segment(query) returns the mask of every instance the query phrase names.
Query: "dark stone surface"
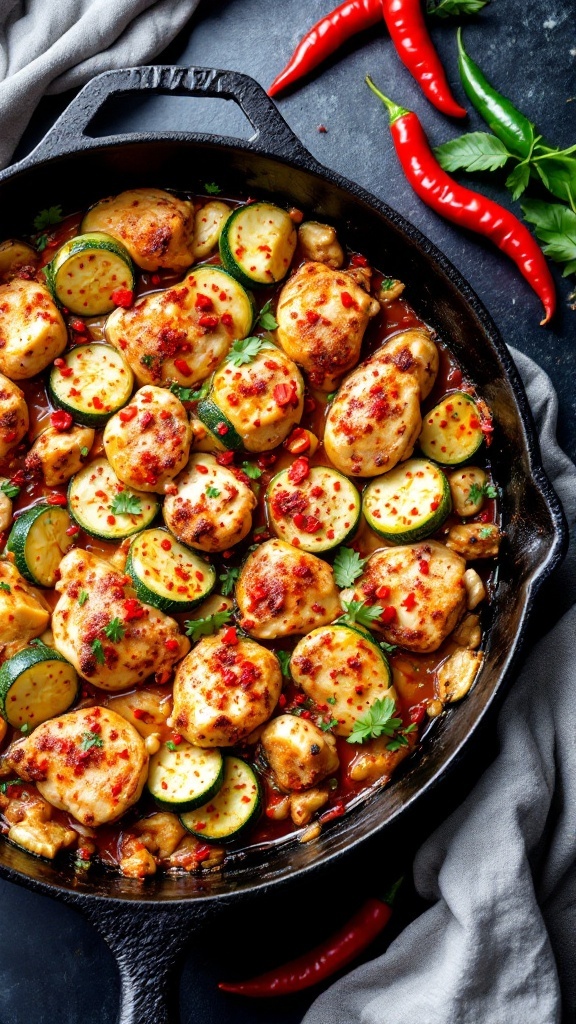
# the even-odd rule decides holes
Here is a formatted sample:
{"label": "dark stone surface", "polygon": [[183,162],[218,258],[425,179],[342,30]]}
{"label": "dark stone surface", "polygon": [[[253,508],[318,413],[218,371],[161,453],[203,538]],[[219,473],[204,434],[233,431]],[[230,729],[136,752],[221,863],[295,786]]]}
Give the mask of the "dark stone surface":
{"label": "dark stone surface", "polygon": [[[367,72],[391,98],[418,111],[434,144],[461,132],[428,105],[396,56],[383,28],[358,38],[299,89],[279,102],[280,109],[297,135],[317,159],[379,195],[427,234],[452,260],[483,299],[506,340],[538,360],[551,376],[560,397],[559,435],[566,450],[576,456],[576,313],[568,308],[569,284],[558,276],[560,315],[553,331],[539,328],[540,304],[510,263],[487,245],[441,221],[416,198],[404,180],[391,145],[384,111],[362,82]],[[202,1020],[204,1024],[287,1024],[298,1021],[312,998],[305,995],[273,1003],[245,1004],[219,993],[215,983],[221,977],[241,977],[279,962],[312,944],[347,917],[367,893],[380,891],[398,872],[409,869],[413,852],[425,836],[467,793],[494,751],[493,735],[480,736],[458,775],[385,849],[379,842],[354,854],[344,866],[315,881],[250,904],[249,911],[230,911],[194,939],[184,965],[181,988],[183,1024]],[[120,989],[111,953],[89,924],[73,910],[5,882],[0,882],[3,912],[0,918],[0,1021],[4,1024],[74,1024],[87,1019],[114,1024]],[[557,144],[574,144],[576,131],[576,37],[572,0],[558,0],[552,7],[538,2],[528,6],[518,0],[499,0],[465,28],[466,46],[494,82]],[[246,72],[266,86],[279,71],[304,29],[330,6],[324,1],[205,0],[195,18],[157,62],[223,67]],[[120,130],[186,128],[249,137],[251,130],[233,103],[160,97],[121,104],[111,113],[108,127]],[[18,156],[28,152],[67,103],[68,96],[45,99],[23,139]],[[452,83],[456,83],[454,26],[438,21],[432,32]],[[421,907],[408,887],[393,930],[372,947],[371,956],[383,951],[388,940]],[[510,205],[500,184],[488,175],[477,186],[506,205]],[[471,130],[484,127],[474,113],[469,120]],[[549,614],[554,614],[554,593],[548,589]]]}

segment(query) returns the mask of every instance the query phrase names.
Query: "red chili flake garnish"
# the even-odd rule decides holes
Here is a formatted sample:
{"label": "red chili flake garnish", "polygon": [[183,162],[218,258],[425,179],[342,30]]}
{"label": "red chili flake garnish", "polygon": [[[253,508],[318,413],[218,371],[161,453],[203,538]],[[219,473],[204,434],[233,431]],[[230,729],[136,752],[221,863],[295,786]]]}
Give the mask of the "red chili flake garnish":
{"label": "red chili flake garnish", "polygon": [[389,598],[390,594],[390,587],[386,585],[383,585],[376,589],[376,597],[379,599],[385,600]]}
{"label": "red chili flake garnish", "polygon": [[200,310],[206,312],[212,311],[214,307],[212,299],[208,296],[202,293],[198,293],[195,302],[195,309]]}
{"label": "red chili flake garnish", "polygon": [[137,414],[137,408],[134,406],[128,406],[127,408],[123,409],[119,412],[119,417],[122,422],[128,422],[132,420]]}
{"label": "red chili flake garnish", "polygon": [[177,565],[174,570],[175,575],[179,578],[186,582],[190,579],[190,573],[183,569],[183,566]]}
{"label": "red chili flake garnish", "polygon": [[46,500],[48,504],[56,506],[67,506],[67,501],[66,496],[62,494],[55,493],[47,496]]}
{"label": "red chili flake garnish", "polygon": [[298,401],[297,391],[294,382],[290,382],[290,384],[281,383],[275,386],[273,392],[274,399],[279,406],[283,407]]}
{"label": "red chili flake garnish", "polygon": [[320,133],[327,133],[328,130],[325,125],[322,124],[318,125],[317,130]]}
{"label": "red chili flake garnish", "polygon": [[410,722],[416,724],[420,724],[423,720],[426,714],[426,704],[418,704],[409,709],[409,716]]}
{"label": "red chili flake garnish", "polygon": [[257,460],[257,464],[259,468],[263,470],[272,466],[277,462],[278,456],[277,454],[271,452],[260,455]]}
{"label": "red chili flake garnish", "polygon": [[104,404],[100,398],[97,395],[93,397],[93,405],[94,409],[99,410],[105,409],[104,408]]}
{"label": "red chili flake garnish", "polygon": [[71,414],[63,410],[57,410],[50,415],[50,422],[52,426],[55,429],[60,432],[64,432],[70,429],[73,424],[73,418]]}
{"label": "red chili flake garnish", "polygon": [[440,505],[440,501],[439,500],[435,500],[430,503],[430,510],[432,511],[436,511]]}
{"label": "red chili flake garnish", "polygon": [[116,306],[119,306],[124,308],[128,308],[133,304],[134,298],[134,291],[121,288],[114,291],[111,296],[112,300]]}
{"label": "red chili flake garnish", "polygon": [[109,525],[114,525],[116,522],[116,517],[112,514],[107,515],[107,520],[106,520]]}
{"label": "red chili flake garnish", "polygon": [[72,330],[77,333],[84,333],[88,330],[85,322],[78,318],[74,318],[70,320],[69,325]]}
{"label": "red chili flake garnish", "polygon": [[479,517],[480,521],[484,523],[486,523],[490,522],[490,513],[487,511],[482,513]]}
{"label": "red chili flake garnish", "polygon": [[66,364],[59,368],[61,376],[67,378],[73,375],[73,368],[67,366]]}
{"label": "red chili flake garnish", "polygon": [[229,431],[229,427],[223,422],[219,422],[216,427],[216,432],[221,436],[225,436]]}
{"label": "red chili flake garnish", "polygon": [[134,598],[129,598],[123,602],[124,616],[125,621],[130,621],[142,618],[146,615],[146,609],[141,605],[139,601]]}
{"label": "red chili flake garnish", "polygon": [[159,274],[153,273],[150,278],[150,282],[153,286],[157,286],[161,283],[161,278]]}
{"label": "red chili flake garnish", "polygon": [[305,529],[306,517],[301,513],[296,513],[293,517],[293,521],[297,529]]}
{"label": "red chili flake garnish", "polygon": [[290,482],[297,485],[298,484],[308,477],[310,470],[309,460],[304,456],[303,456],[295,460],[288,472],[288,478]]}
{"label": "red chili flake garnish", "polygon": [[176,733],[172,735],[172,739],[174,743],[174,744],[179,745],[182,743],[182,739],[183,739],[182,735],[178,733]]}
{"label": "red chili flake garnish", "polygon": [[139,708],[135,708],[132,712],[134,718],[138,720],[142,719],[145,715],[145,711],[144,710]]}
{"label": "red chili flake garnish", "polygon": [[76,525],[71,525],[70,527],[65,530],[67,536],[73,536],[80,532],[80,527]]}
{"label": "red chili flake garnish", "polygon": [[208,330],[213,330],[218,326],[219,320],[218,316],[202,315],[199,319],[198,324],[202,327]]}
{"label": "red chili flake garnish", "polygon": [[223,313],[220,318],[222,324],[227,327],[233,327],[234,323],[232,315],[229,313]]}
{"label": "red chili flake garnish", "polygon": [[481,423],[480,428],[482,432],[486,435],[493,433],[494,429],[493,425],[491,421],[486,420]]}
{"label": "red chili flake garnish", "polygon": [[186,360],[180,359],[181,358],[174,360],[174,366],[178,372],[185,376],[191,376],[193,372]]}
{"label": "red chili flake garnish", "polygon": [[317,532],[321,527],[321,522],[316,517],[312,516],[306,516],[306,523],[304,528],[305,532],[309,534],[313,534]]}
{"label": "red chili flake garnish", "polygon": [[419,561],[419,572],[423,575],[428,576],[430,569],[428,560],[423,559]]}
{"label": "red chili flake garnish", "polygon": [[10,481],[13,485],[21,487],[25,482],[25,476],[23,471],[19,469],[12,477]]}
{"label": "red chili flake garnish", "polygon": [[227,629],[226,630],[222,637],[222,641],[224,644],[233,646],[238,643],[238,638],[236,628],[232,626]]}
{"label": "red chili flake garnish", "polygon": [[397,612],[394,606],[389,606],[384,608],[382,613],[380,617],[380,620],[383,625],[389,625],[395,621],[397,617]]}
{"label": "red chili flake garnish", "polygon": [[154,416],[152,412],[146,410],[142,415],[140,421],[140,426],[145,429],[154,422]]}
{"label": "red chili flake garnish", "polygon": [[[212,850],[210,846],[204,845],[196,850],[194,856],[196,863],[201,863],[210,857]],[[198,824],[198,828],[205,827],[205,823]]]}
{"label": "red chili flake garnish", "polygon": [[234,451],[225,451],[227,452],[218,453],[216,456],[216,460],[219,465],[226,466],[230,465],[234,460]]}
{"label": "red chili flake garnish", "polygon": [[167,638],[164,642],[164,646],[168,651],[173,652],[177,651],[179,648],[179,644],[177,639],[173,638]]}
{"label": "red chili flake garnish", "polygon": [[341,292],[341,297],[342,305],[346,308],[356,308],[356,303],[353,297],[347,291]]}
{"label": "red chili flake garnish", "polygon": [[209,472],[208,468],[204,465],[199,463],[196,467],[197,471],[201,474],[205,475]]}
{"label": "red chili flake garnish", "polygon": [[166,551],[171,550],[171,542],[170,540],[166,538],[161,541],[161,548]]}
{"label": "red chili flake garnish", "polygon": [[366,257],[360,254],[353,254],[350,260],[350,265],[356,267],[365,267],[369,266],[369,262]]}
{"label": "red chili flake garnish", "polygon": [[282,708],[286,707],[287,700],[285,694],[281,693],[278,699],[278,706]]}
{"label": "red chili flake garnish", "polygon": [[227,397],[227,399],[228,403],[234,407],[238,406],[239,404],[239,400],[238,396],[233,393],[230,393]]}
{"label": "red chili flake garnish", "polygon": [[314,325],[321,319],[320,314],[313,310],[307,310],[305,314],[307,322],[311,325]]}
{"label": "red chili flake garnish", "polygon": [[331,808],[322,814],[318,819],[321,824],[325,823],[344,815],[345,811],[345,807],[342,801],[340,800]]}
{"label": "red chili flake garnish", "polygon": [[411,611],[415,608],[417,603],[415,595],[412,591],[407,596],[401,603],[402,606],[406,608],[407,611]]}
{"label": "red chili flake garnish", "polygon": [[66,365],[64,360],[60,356],[53,361],[53,365],[58,368],[60,368]]}
{"label": "red chili flake garnish", "polygon": [[307,697],[303,694],[297,694],[294,698],[294,704],[298,705],[302,705],[305,701]]}
{"label": "red chili flake garnish", "polygon": [[329,529],[326,535],[329,540],[333,540],[335,536],[335,532],[334,529]]}

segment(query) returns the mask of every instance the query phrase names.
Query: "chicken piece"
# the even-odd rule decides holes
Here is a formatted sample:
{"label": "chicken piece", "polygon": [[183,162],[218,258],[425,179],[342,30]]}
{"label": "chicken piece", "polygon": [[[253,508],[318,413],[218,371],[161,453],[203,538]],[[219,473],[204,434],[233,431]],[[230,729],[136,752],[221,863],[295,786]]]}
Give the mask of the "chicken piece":
{"label": "chicken piece", "polygon": [[223,225],[232,212],[232,207],[221,201],[216,200],[208,202],[195,213],[193,255],[195,260],[204,259],[217,247]]}
{"label": "chicken piece", "polygon": [[94,443],[95,433],[94,429],[82,426],[72,426],[70,430],[60,431],[50,425],[37,437],[26,457],[25,464],[27,470],[42,473],[46,485],[50,487],[61,485],[82,468],[86,455]]}
{"label": "chicken piece", "polygon": [[438,366],[437,349],[427,332],[415,329],[398,335],[361,365],[347,378],[330,407],[326,423],[324,439],[326,453],[336,468],[349,476],[374,476],[390,470],[399,462],[410,457],[421,429],[420,401],[429,391],[435,378]]}
{"label": "chicken piece", "polygon": [[50,613],[48,607],[36,591],[20,574],[10,561],[0,560],[0,661],[5,660],[24,647],[30,640],[39,636],[44,632],[50,620]]}
{"label": "chicken piece", "polygon": [[348,777],[355,782],[364,782],[368,784],[381,780],[383,785],[389,779],[397,767],[412,751],[412,741],[410,736],[408,737],[410,745],[394,751],[387,750],[387,745],[390,741],[388,737],[383,736],[367,742],[348,768]]}
{"label": "chicken piece", "polygon": [[0,458],[4,457],[12,448],[20,442],[27,432],[29,425],[29,414],[24,394],[18,386],[5,376],[0,373]]}
{"label": "chicken piece", "polygon": [[489,487],[487,475],[483,469],[473,466],[468,466],[463,468],[458,468],[447,475],[452,499],[453,509],[458,516],[467,517],[478,514],[483,507],[486,495],[486,491]]}
{"label": "chicken piece", "polygon": [[194,836],[186,834],[172,855],[167,859],[166,867],[181,869],[191,872],[201,868],[205,870],[215,869],[222,864],[225,858],[225,849],[212,844],[207,857],[206,845]]}
{"label": "chicken piece", "polygon": [[278,783],[281,788],[288,791],[301,791],[315,786],[338,769],[339,763],[335,738],[328,732],[324,732],[311,722],[289,714],[285,714],[275,718],[267,725],[262,734],[261,741],[264,753]]}
{"label": "chicken piece", "polygon": [[371,628],[383,632],[386,641],[412,651],[427,653],[436,650],[458,622],[466,608],[465,561],[438,542],[428,540],[423,542],[376,551],[368,560],[363,574],[355,583],[353,593],[355,599],[378,605],[384,609],[381,619],[374,622]]}
{"label": "chicken piece", "polygon": [[122,845],[119,863],[119,870],[123,876],[132,878],[141,879],[155,874],[157,869],[156,861],[153,855],[146,847],[142,841],[129,835]]}
{"label": "chicken piece", "polygon": [[222,271],[218,273],[218,291],[214,292],[215,274],[203,272],[197,279],[193,270],[183,281],[167,290],[152,293],[140,299],[129,309],[117,308],[106,320],[106,339],[122,352],[140,385],[176,382],[186,388],[207,378],[228,353],[234,339],[244,339],[252,326],[253,310],[247,300],[239,301],[237,283]]}
{"label": "chicken piece", "polygon": [[2,485],[9,486],[10,481],[5,477],[0,476],[0,532],[2,532],[9,529],[12,521],[12,500],[2,489]]}
{"label": "chicken piece", "polygon": [[335,228],[329,225],[315,221],[303,221],[298,230],[298,242],[302,256],[306,260],[321,263],[333,269],[338,269],[342,267],[344,262],[344,252],[338,240]]}
{"label": "chicken piece", "polygon": [[312,385],[324,391],[332,391],[340,377],[357,363],[364,333],[371,317],[379,313],[379,304],[367,294],[346,272],[334,270],[320,262],[306,262],[292,275],[282,289],[277,305],[278,341],[287,354],[306,370]]}
{"label": "chicken piece", "polygon": [[273,539],[261,544],[246,558],[236,585],[236,599],[239,611],[239,625],[253,636],[263,639],[306,633],[315,628],[331,622],[341,614],[342,610],[331,567],[323,560],[311,554],[299,550],[285,541]]}
{"label": "chicken piece", "polygon": [[327,803],[329,799],[329,792],[328,788],[317,787],[300,793],[293,792],[290,798],[290,814],[295,825],[299,827],[306,825],[310,822],[315,812]]}
{"label": "chicken piece", "polygon": [[54,859],[59,852],[76,844],[78,837],[75,831],[63,825],[51,821],[43,822],[35,820],[30,822],[26,820],[21,823],[12,826],[8,832],[8,839],[22,848],[35,855],[49,859]]}
{"label": "chicken piece", "polygon": [[145,740],[156,735],[165,728],[171,708],[171,693],[164,688],[148,686],[144,689],[137,689],[129,693],[112,697],[108,702],[107,706],[128,721],[139,733]]}
{"label": "chicken piece", "polygon": [[119,479],[136,490],[163,493],[167,485],[184,467],[188,459],[192,434],[186,411],[181,401],[167,389],[153,386],[146,386],[135,393],[130,404],[111,417],[105,427],[103,439],[106,455]]}
{"label": "chicken piece", "polygon": [[214,636],[203,637],[178,667],[174,683],[174,707],[169,724],[192,743],[202,747],[233,746],[248,737],[253,730],[268,719],[276,706],[282,687],[282,676],[278,660],[272,652],[251,640],[237,637],[234,630],[224,629]]}
{"label": "chicken piece", "polygon": [[437,690],[438,698],[444,703],[453,703],[463,698],[470,690],[481,666],[484,658],[483,653],[462,648],[452,653],[440,666],[437,672]]}
{"label": "chicken piece", "polygon": [[495,557],[498,553],[502,535],[497,525],[492,523],[468,523],[451,527],[445,542],[447,547],[461,555],[468,560],[475,560]]}
{"label": "chicken piece", "polygon": [[164,501],[163,514],[167,526],[180,541],[188,546],[208,552],[222,551],[232,547],[243,539],[252,528],[252,513],[258,501],[249,485],[237,477],[233,470],[219,464],[213,455],[196,453],[192,456],[186,468],[175,480],[176,494],[169,493]]}
{"label": "chicken piece", "polygon": [[81,230],[85,232],[102,231],[119,239],[128,250],[135,263],[144,270],[153,271],[162,268],[184,270],[193,263],[194,205],[189,201],[183,201],[170,193],[156,188],[137,188],[101,200],[88,211],[83,220]]}
{"label": "chicken piece", "polygon": [[298,367],[285,353],[271,344],[263,346],[252,361],[237,367],[227,361],[215,372],[209,397],[225,415],[242,439],[244,448],[251,452],[267,451],[279,445],[301,419],[304,405],[304,383]]}
{"label": "chicken piece", "polygon": [[20,823],[25,821],[29,824],[33,822],[47,822],[52,818],[53,808],[35,789],[21,789],[20,785],[15,786],[18,796],[2,797],[6,802],[3,812],[6,820],[11,825]]}
{"label": "chicken piece", "polygon": [[15,279],[8,283],[0,286],[0,371],[13,381],[30,378],[44,370],[66,347],[67,332],[65,323],[47,288],[39,282]]}
{"label": "chicken piece", "polygon": [[0,244],[0,280],[4,283],[22,274],[22,277],[33,276],[39,261],[39,255],[37,251],[27,244],[15,239],[8,239]]}
{"label": "chicken piece", "polygon": [[487,597],[486,590],[483,580],[474,569],[467,569],[464,575],[464,584],[466,588],[467,598],[467,607],[468,611],[472,611],[482,601]]}
{"label": "chicken piece", "polygon": [[404,283],[397,279],[391,278],[384,278],[378,292],[378,299],[381,305],[385,306],[399,298],[403,293],[406,287]]}
{"label": "chicken piece", "polygon": [[120,716],[104,707],[94,706],[73,711],[49,720],[40,725],[12,755],[12,761],[22,779],[35,782],[40,793],[52,806],[68,812],[83,825],[94,827],[116,820],[138,800],[147,776],[148,758],[144,742],[135,729]]}
{"label": "chicken piece", "polygon": [[[55,648],[74,665],[81,676],[103,690],[116,691],[128,689],[155,673],[158,680],[166,681],[175,663],[187,653],[191,644],[179,631],[177,623],[162,612],[137,600],[129,578],[116,572],[107,561],[81,549],[73,549],[62,560],[56,589],[61,595],[51,617]],[[78,599],[81,591],[89,596],[81,605]]]}
{"label": "chicken piece", "polygon": [[464,618],[458,625],[452,634],[452,639],[460,646],[473,650],[480,646],[481,640],[481,636],[480,619],[478,615],[468,614]]}
{"label": "chicken piece", "polygon": [[158,812],[136,823],[131,830],[149,851],[162,859],[170,857],[182,839],[187,835],[187,831],[181,823],[177,815],[169,812]]}

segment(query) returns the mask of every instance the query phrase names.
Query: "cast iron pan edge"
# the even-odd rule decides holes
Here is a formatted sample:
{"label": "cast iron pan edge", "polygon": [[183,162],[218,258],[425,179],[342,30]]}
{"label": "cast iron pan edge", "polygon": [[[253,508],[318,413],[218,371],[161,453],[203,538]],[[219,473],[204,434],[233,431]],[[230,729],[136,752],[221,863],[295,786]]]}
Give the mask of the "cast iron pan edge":
{"label": "cast iron pan edge", "polygon": [[[538,589],[562,559],[568,538],[562,508],[543,470],[536,433],[522,383],[500,335],[477,295],[442,253],[414,227],[371,194],[319,164],[300,143],[261,87],[253,80],[239,73],[200,68],[153,67],[106,72],[93,80],[78,95],[37,148],[24,160],[0,174],[0,185],[43,162],[83,151],[157,140],[157,135],[140,134],[93,139],[86,130],[108,98],[137,91],[221,97],[236,101],[255,129],[255,134],[248,142],[193,133],[166,133],[162,138],[213,144],[225,148],[263,154],[313,174],[377,210],[440,270],[465,299],[496,354],[501,373],[510,381],[520,415],[524,445],[534,485],[547,513],[549,543],[536,562],[526,587],[524,606],[514,640],[502,661],[500,682],[487,700],[474,725],[474,729],[503,695],[505,680],[516,663],[525,634],[529,612]],[[214,911],[257,890],[263,893],[286,879],[284,872],[264,882],[217,893],[203,892],[201,882],[193,894],[177,887],[168,895],[149,890],[143,900],[139,883],[126,886],[121,896],[110,896],[105,883],[81,884],[64,878],[54,881],[52,869],[5,842],[0,871],[0,876],[75,906],[99,929],[117,958],[122,984],[120,1024],[167,1024],[178,1019],[177,1000],[178,986],[174,973],[187,940]],[[460,758],[466,739],[462,740],[445,764],[431,772],[425,786],[387,818],[388,825],[423,794],[430,791]],[[301,865],[294,873],[301,876],[339,858],[354,841],[347,829],[330,853]],[[362,842],[384,826],[378,825],[355,842]]]}

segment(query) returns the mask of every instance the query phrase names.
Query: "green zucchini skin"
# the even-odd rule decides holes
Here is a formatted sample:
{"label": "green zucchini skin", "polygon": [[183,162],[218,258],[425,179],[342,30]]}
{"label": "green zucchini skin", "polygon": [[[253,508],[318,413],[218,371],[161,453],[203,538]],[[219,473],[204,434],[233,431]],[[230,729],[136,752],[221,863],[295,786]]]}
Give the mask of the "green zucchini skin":
{"label": "green zucchini skin", "polygon": [[[11,530],[7,544],[7,550],[13,554],[16,567],[25,579],[36,585],[49,588],[54,586],[57,578],[57,570],[60,562],[66,552],[74,543],[74,538],[65,534],[72,524],[68,510],[61,506],[40,503],[27,510],[17,517]],[[54,539],[57,531],[58,539]]]}
{"label": "green zucchini skin", "polygon": [[212,399],[208,397],[198,402],[197,413],[198,417],[214,438],[218,447],[236,451],[241,450],[243,446],[242,439],[230,421]]}
{"label": "green zucchini skin", "polygon": [[[196,552],[186,547],[165,529],[157,528],[141,531],[131,543],[126,562],[125,571],[132,579],[137,596],[142,602],[149,604],[168,614],[192,610],[210,595],[216,584],[216,570]],[[188,596],[179,594],[178,587],[187,587]],[[167,550],[161,546],[163,542],[172,546]],[[203,574],[203,580],[197,580],[196,573]],[[189,580],[184,580],[182,572],[189,576]],[[180,568],[180,576],[174,571]]]}
{"label": "green zucchini skin", "polygon": [[297,236],[296,228],[287,211],[271,203],[259,202],[239,207],[228,217],[221,231],[219,242],[220,255],[225,268],[246,288],[273,285],[284,278],[288,272],[296,246]]}
{"label": "green zucchini skin", "polygon": [[451,495],[448,480],[439,466],[427,460],[412,459],[399,464],[389,472],[370,481],[364,490],[362,497],[363,513],[368,524],[377,534],[393,544],[413,543],[430,536],[442,525],[452,509]]}
{"label": "green zucchini skin", "polygon": [[[272,478],[266,492],[266,504],[269,521],[275,532],[281,539],[291,543],[296,539],[298,548],[316,554],[329,551],[350,540],[356,532],[361,518],[362,504],[359,492],[347,477],[332,467],[313,466],[304,480],[297,484],[292,484],[289,477],[289,469],[282,470]],[[299,502],[300,513],[305,521],[300,527],[295,524],[293,501]],[[315,495],[315,491],[323,491]]]}
{"label": "green zucchini skin", "polygon": [[80,689],[78,676],[73,666],[56,651],[41,643],[37,643],[20,651],[0,667],[0,713],[6,722],[15,728],[34,727],[49,719],[60,715],[69,710],[78,698]]}
{"label": "green zucchini skin", "polygon": [[148,789],[155,801],[160,807],[177,813],[188,812],[207,803],[219,792],[224,780],[224,759],[217,748],[203,749],[183,741],[172,750],[165,744],[151,757],[147,785]]}
{"label": "green zucchini skin", "polygon": [[62,245],[45,271],[46,281],[55,300],[74,314],[82,316],[99,316],[110,312],[116,307],[112,296],[115,291],[122,290],[133,292],[136,284],[135,268],[129,252],[120,241],[103,232],[90,232],[73,237]]}
{"label": "green zucchini skin", "polygon": [[[96,538],[107,541],[120,541],[150,526],[158,513],[160,506],[157,496],[150,492],[137,492],[123,485],[118,479],[111,466],[105,458],[99,458],[86,465],[71,479],[68,489],[68,505],[71,516],[83,531]],[[111,504],[114,497],[120,490],[139,498],[141,512],[136,514],[111,512]],[[101,490],[107,497],[103,499],[95,493]],[[113,515],[115,523],[108,523],[108,515]]]}
{"label": "green zucchini skin", "polygon": [[443,465],[457,465],[466,461],[474,455],[484,440],[481,417],[478,407],[472,398],[466,392],[455,392],[450,394],[423,416],[423,426],[419,439],[419,444],[424,455]]}
{"label": "green zucchini skin", "polygon": [[[96,428],[103,427],[111,417],[130,401],[134,384],[134,376],[128,364],[120,352],[112,346],[100,343],[91,343],[76,346],[63,356],[65,367],[53,367],[48,380],[47,388],[50,399],[54,405],[70,413],[77,423]],[[61,369],[73,371],[71,375],[62,376]]]}
{"label": "green zucchini skin", "polygon": [[[262,794],[260,782],[253,768],[241,759],[233,756],[225,756],[224,761],[224,780],[217,794],[208,802],[194,810],[181,815],[180,819],[185,828],[200,839],[207,843],[221,843],[237,839],[247,828],[255,822],[262,808]],[[249,802],[242,801],[242,796],[249,796]]]}

